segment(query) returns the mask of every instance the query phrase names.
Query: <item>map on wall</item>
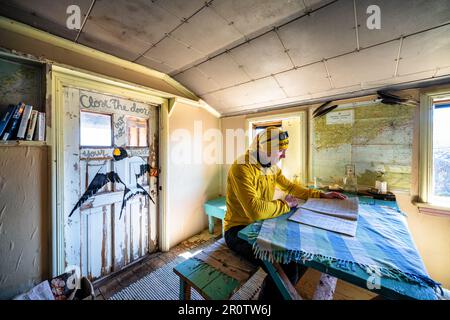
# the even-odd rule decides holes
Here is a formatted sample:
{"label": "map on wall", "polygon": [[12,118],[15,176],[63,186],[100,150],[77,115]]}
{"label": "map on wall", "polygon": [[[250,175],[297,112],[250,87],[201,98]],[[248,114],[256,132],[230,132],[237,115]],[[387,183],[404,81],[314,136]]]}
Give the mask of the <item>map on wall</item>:
{"label": "map on wall", "polygon": [[[387,182],[389,190],[409,190],[411,181],[412,146],[413,134],[413,121],[416,106],[392,105],[380,104],[360,106],[344,109],[330,113],[327,120],[327,116],[319,118],[313,120],[312,163],[312,177],[316,177],[318,182],[324,186],[336,183],[342,185],[342,180],[345,174],[345,164],[355,164],[357,181],[359,187],[373,187],[380,172],[384,172],[383,177]],[[349,118],[352,112],[353,121],[343,121]],[[330,119],[345,119],[338,121],[330,121]],[[332,114],[339,111],[341,114]]]}
{"label": "map on wall", "polygon": [[42,73],[39,67],[16,62],[1,58],[0,59],[0,88],[2,89],[0,92],[0,111],[2,110],[10,104],[17,104],[21,101],[39,108],[42,102],[41,97]]}

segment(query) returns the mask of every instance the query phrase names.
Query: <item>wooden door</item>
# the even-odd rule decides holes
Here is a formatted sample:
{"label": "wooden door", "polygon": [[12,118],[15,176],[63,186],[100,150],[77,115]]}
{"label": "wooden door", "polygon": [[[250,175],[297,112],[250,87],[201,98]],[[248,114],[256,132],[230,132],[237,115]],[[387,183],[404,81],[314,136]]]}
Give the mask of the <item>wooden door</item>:
{"label": "wooden door", "polygon": [[[64,180],[64,191],[63,204],[65,220],[64,227],[64,242],[65,266],[79,266],[81,274],[94,280],[118,270],[149,253],[157,250],[157,212],[158,208],[157,169],[138,178],[136,176],[140,171],[141,165],[148,164],[154,168],[158,168],[158,107],[156,106],[111,95],[107,93],[101,93],[70,87],[63,87],[63,102]],[[127,201],[125,207],[121,210],[125,188],[121,183],[108,182],[69,216],[69,214],[97,173],[105,173],[115,171],[130,190],[136,191],[136,181],[150,194],[155,204],[147,196],[137,194]],[[129,157],[119,161],[113,161],[113,146],[125,147]]]}

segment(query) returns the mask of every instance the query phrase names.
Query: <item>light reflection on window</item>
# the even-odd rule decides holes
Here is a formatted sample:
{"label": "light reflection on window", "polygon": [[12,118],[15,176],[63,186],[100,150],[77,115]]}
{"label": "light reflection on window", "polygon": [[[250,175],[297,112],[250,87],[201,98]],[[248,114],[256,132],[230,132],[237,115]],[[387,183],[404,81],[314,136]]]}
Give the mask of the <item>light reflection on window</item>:
{"label": "light reflection on window", "polygon": [[111,115],[109,115],[80,111],[80,146],[95,146],[108,147],[112,145],[112,136]]}
{"label": "light reflection on window", "polygon": [[147,120],[142,118],[132,117],[127,117],[127,122],[128,142],[128,146],[133,147],[144,147],[148,146],[147,127]]}
{"label": "light reflection on window", "polygon": [[434,114],[433,125],[433,199],[435,203],[450,204],[450,125],[449,127],[450,119],[450,104],[444,104],[440,105],[435,105],[433,113]]}

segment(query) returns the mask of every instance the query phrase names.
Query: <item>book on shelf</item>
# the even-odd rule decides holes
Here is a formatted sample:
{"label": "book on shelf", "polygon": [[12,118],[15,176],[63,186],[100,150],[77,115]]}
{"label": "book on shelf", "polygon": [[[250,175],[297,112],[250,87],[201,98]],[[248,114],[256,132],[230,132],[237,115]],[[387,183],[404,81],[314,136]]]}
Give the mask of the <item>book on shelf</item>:
{"label": "book on shelf", "polygon": [[15,133],[20,121],[21,115],[22,115],[25,108],[25,104],[21,101],[16,108],[14,113],[10,122],[11,122],[9,126],[6,130],[3,136],[3,140],[5,141],[7,140],[11,140]]}
{"label": "book on shelf", "polygon": [[0,119],[0,137],[2,136],[6,129],[8,124],[10,121],[17,107],[17,105],[12,105],[11,103],[3,113]]}
{"label": "book on shelf", "polygon": [[28,126],[27,130],[26,139],[26,140],[30,141],[34,139],[33,138],[36,126],[38,116],[39,112],[36,110],[32,110]]}
{"label": "book on shelf", "polygon": [[34,139],[34,140],[39,141],[45,141],[45,130],[46,126],[45,122],[46,120],[45,113],[43,112],[39,112],[38,114],[35,132]]}
{"label": "book on shelf", "polygon": [[25,139],[25,136],[27,132],[28,123],[30,118],[33,107],[30,105],[26,105],[22,115],[21,121],[19,126],[16,138],[19,140],[21,140]]}

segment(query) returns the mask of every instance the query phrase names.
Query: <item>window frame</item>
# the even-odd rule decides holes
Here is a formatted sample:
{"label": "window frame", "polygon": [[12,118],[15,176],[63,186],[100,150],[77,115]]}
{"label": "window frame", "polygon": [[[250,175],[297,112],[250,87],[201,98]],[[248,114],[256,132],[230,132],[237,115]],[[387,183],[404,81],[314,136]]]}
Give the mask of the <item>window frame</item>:
{"label": "window frame", "polygon": [[448,205],[439,203],[437,204],[432,202],[431,195],[433,191],[433,119],[434,105],[441,100],[450,97],[450,88],[446,89],[423,93],[420,98],[420,127],[419,131],[420,135],[419,144],[419,198],[416,204],[419,208],[419,212],[438,215],[445,215],[450,216],[450,204]]}

